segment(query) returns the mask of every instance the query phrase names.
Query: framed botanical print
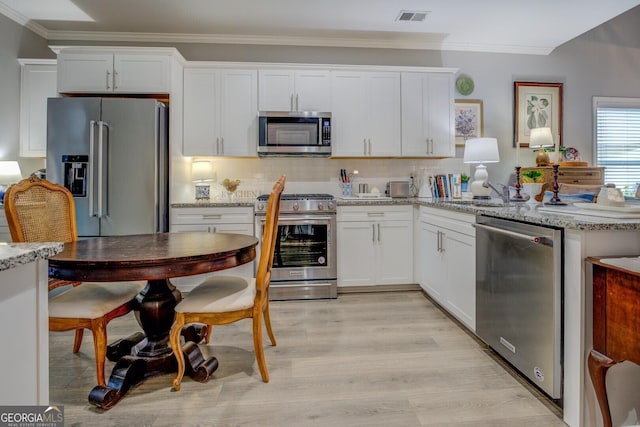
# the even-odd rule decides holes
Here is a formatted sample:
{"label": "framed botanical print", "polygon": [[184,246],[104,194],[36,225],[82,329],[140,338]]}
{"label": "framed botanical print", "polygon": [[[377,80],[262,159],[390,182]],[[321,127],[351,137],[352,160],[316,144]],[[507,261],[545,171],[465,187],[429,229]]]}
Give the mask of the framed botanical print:
{"label": "framed botanical print", "polygon": [[516,81],[514,85],[514,148],[519,141],[521,147],[528,147],[531,129],[541,127],[550,127],[555,143],[562,146],[562,109],[563,83],[522,82]]}
{"label": "framed botanical print", "polygon": [[463,99],[459,100],[455,100],[455,141],[456,145],[463,145],[466,140],[470,138],[475,138],[483,136],[483,105],[482,100],[470,99]]}

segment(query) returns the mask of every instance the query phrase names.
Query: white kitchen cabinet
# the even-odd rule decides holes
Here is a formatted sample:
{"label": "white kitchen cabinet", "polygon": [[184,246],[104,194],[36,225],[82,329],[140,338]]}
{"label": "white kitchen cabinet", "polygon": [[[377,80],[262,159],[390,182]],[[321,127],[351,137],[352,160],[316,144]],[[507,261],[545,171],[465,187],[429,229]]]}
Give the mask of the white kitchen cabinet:
{"label": "white kitchen cabinet", "polygon": [[413,282],[413,242],[412,207],[408,205],[388,205],[384,206],[339,206],[337,216],[338,286],[358,286],[408,284]]}
{"label": "white kitchen cabinet", "polygon": [[402,156],[417,157],[455,157],[454,92],[454,73],[425,73],[403,72],[401,76],[402,92]]}
{"label": "white kitchen cabinet", "polygon": [[[191,232],[234,233],[254,236],[254,212],[252,207],[206,207],[191,206],[187,207],[172,207],[170,213],[170,232]],[[172,279],[172,283],[182,291],[189,291],[199,284],[204,278],[214,275],[233,275],[243,277],[249,280],[254,276],[254,263],[248,263],[240,266],[202,275],[181,277]]]}
{"label": "white kitchen cabinet", "polygon": [[95,52],[86,51],[80,52],[71,52],[61,51],[58,56],[57,90],[61,93],[171,93],[171,53],[116,52],[107,52],[103,51]]}
{"label": "white kitchen cabinet", "polygon": [[183,155],[188,156],[224,156],[253,157],[257,156],[257,141],[258,137],[257,124],[258,117],[257,94],[257,71],[241,69],[224,69],[194,68],[184,70],[184,93]]}
{"label": "white kitchen cabinet", "polygon": [[12,241],[10,233],[8,226],[8,224],[4,210],[4,208],[2,204],[0,204],[0,242],[10,242]]}
{"label": "white kitchen cabinet", "polygon": [[416,245],[415,258],[417,278],[422,288],[434,299],[471,330],[475,331],[475,302],[476,298],[475,281],[475,230],[473,226],[475,219],[475,215],[459,213],[440,209],[420,207],[417,225],[419,229],[419,241]]}
{"label": "white kitchen cabinet", "polygon": [[331,75],[332,149],[332,156],[341,157],[392,157],[401,155],[400,72],[379,72],[333,71]]}
{"label": "white kitchen cabinet", "polygon": [[259,70],[259,110],[264,111],[310,111],[329,112],[331,107],[330,74],[329,70]]}
{"label": "white kitchen cabinet", "polygon": [[20,59],[21,69],[20,114],[20,157],[46,157],[47,130],[47,98],[57,96],[56,83],[57,68],[55,60],[40,60]]}

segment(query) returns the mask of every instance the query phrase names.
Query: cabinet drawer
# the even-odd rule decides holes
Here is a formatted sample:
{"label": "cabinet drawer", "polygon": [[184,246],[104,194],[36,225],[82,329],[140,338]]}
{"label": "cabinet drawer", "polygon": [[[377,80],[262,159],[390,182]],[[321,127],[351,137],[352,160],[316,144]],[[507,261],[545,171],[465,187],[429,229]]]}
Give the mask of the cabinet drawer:
{"label": "cabinet drawer", "polygon": [[561,168],[558,173],[558,182],[562,183],[581,184],[603,184],[604,180],[603,168],[589,168],[585,169],[581,168],[578,170],[574,170],[570,168]]}
{"label": "cabinet drawer", "polygon": [[171,225],[172,231],[177,225],[202,224],[254,224],[254,213],[252,208],[244,207],[213,208],[209,207],[197,207],[191,208],[188,207],[184,208],[171,208]]}
{"label": "cabinet drawer", "polygon": [[246,224],[242,223],[232,224],[207,224],[203,223],[201,224],[172,224],[171,229],[172,232],[191,232],[198,231],[214,233],[235,233],[240,234],[253,235],[253,224]]}
{"label": "cabinet drawer", "polygon": [[411,221],[413,218],[413,208],[409,205],[383,205],[379,206],[338,206],[337,217],[337,222],[362,221],[388,221],[392,220],[403,221]]}

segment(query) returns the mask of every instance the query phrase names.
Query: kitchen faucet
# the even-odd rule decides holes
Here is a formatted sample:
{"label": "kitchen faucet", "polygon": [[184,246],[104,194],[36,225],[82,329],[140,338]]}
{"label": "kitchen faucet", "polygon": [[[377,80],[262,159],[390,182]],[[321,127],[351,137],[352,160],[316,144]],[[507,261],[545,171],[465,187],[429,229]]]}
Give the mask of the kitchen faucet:
{"label": "kitchen faucet", "polygon": [[508,204],[510,197],[509,191],[509,187],[503,184],[499,183],[496,185],[500,186],[500,189],[496,188],[492,183],[487,180],[483,182],[482,186],[486,188],[490,188],[498,194],[501,198],[504,204]]}

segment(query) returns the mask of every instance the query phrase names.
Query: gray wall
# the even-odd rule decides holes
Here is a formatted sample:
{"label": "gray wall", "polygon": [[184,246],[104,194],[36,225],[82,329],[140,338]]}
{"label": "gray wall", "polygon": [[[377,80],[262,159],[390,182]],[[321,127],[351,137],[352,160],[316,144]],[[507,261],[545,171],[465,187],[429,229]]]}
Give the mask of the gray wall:
{"label": "gray wall", "polygon": [[[640,85],[638,79],[640,62],[640,6],[559,47],[548,56],[382,49],[186,44],[174,44],[188,60],[280,62],[330,64],[357,64],[454,67],[475,80],[475,91],[467,98],[483,100],[485,135],[497,137],[500,145],[501,163],[488,166],[493,181],[506,181],[515,163],[515,150],[513,146],[513,81],[563,82],[564,86],[563,145],[578,148],[585,161],[593,162],[591,100],[593,96],[621,96],[640,97]],[[20,56],[53,57],[43,40],[6,18],[0,15],[0,69],[2,77],[0,81],[0,137],[2,141],[0,159],[17,157],[19,67],[15,59]],[[49,43],[62,45],[81,44],[100,44],[57,40]],[[523,164],[533,164],[534,154],[530,152],[523,155]],[[7,143],[11,146],[7,152],[5,147]],[[459,148],[458,157],[463,154]]]}
{"label": "gray wall", "polygon": [[20,86],[20,65],[16,58],[55,58],[53,52],[48,48],[47,41],[6,17],[0,14],[0,160],[19,160],[22,172],[25,176],[37,169],[44,167],[44,162],[40,159],[19,158],[19,140]]}

